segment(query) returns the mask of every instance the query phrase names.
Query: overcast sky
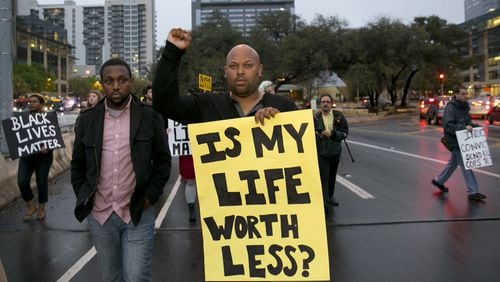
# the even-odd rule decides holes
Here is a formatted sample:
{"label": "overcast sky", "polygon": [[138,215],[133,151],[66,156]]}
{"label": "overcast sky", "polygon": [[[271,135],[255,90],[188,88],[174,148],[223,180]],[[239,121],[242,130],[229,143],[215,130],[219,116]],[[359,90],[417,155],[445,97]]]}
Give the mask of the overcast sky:
{"label": "overcast sky", "polygon": [[[365,25],[380,16],[386,16],[402,20],[405,23],[409,23],[417,16],[425,16],[436,15],[446,20],[450,23],[462,23],[464,20],[464,0],[295,0],[295,13],[309,23],[318,13],[326,17],[336,15],[348,21],[350,27],[360,27]],[[191,28],[191,0],[156,0],[155,4],[157,13],[157,43],[162,45],[169,30],[173,27]],[[84,5],[103,4],[105,0],[76,0],[77,4]],[[39,0],[40,4],[64,3],[64,0]]]}

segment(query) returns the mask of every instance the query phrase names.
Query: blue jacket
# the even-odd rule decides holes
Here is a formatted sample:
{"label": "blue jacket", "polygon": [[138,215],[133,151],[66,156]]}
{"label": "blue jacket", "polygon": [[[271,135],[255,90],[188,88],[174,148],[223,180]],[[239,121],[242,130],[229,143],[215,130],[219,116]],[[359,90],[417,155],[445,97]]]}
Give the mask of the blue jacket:
{"label": "blue jacket", "polygon": [[[155,203],[163,192],[163,187],[170,177],[171,159],[167,144],[167,140],[162,117],[149,106],[143,104],[131,94],[132,98],[130,106],[130,136],[131,156],[133,167],[136,177],[136,186],[130,201],[130,212],[133,223],[137,225],[144,209],[145,199],[148,199],[151,205]],[[81,113],[75,129],[75,138],[71,166],[71,182],[77,198],[75,210],[75,216],[80,221],[86,218],[93,208],[93,199],[96,191],[100,173],[104,119],[105,111],[104,98],[97,105]]]}

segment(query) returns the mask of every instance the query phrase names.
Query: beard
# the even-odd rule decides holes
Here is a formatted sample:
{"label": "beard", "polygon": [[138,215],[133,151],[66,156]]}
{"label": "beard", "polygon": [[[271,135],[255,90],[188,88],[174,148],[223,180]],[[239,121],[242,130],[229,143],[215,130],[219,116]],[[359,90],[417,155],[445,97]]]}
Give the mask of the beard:
{"label": "beard", "polygon": [[239,87],[233,85],[230,89],[231,92],[234,96],[242,98],[250,96],[253,94],[257,93],[257,88],[252,88],[249,86],[248,85]]}
{"label": "beard", "polygon": [[107,100],[108,101],[108,105],[110,108],[119,110],[124,108],[127,103],[130,96],[130,95],[125,96],[117,95],[110,95]]}

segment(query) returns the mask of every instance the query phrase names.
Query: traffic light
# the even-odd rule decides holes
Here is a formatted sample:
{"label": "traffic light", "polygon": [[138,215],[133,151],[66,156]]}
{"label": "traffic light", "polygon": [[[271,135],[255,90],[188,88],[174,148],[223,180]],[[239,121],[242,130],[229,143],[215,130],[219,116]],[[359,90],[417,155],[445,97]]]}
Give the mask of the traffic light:
{"label": "traffic light", "polygon": [[440,83],[443,83],[444,77],[445,75],[442,73],[440,73],[439,76]]}

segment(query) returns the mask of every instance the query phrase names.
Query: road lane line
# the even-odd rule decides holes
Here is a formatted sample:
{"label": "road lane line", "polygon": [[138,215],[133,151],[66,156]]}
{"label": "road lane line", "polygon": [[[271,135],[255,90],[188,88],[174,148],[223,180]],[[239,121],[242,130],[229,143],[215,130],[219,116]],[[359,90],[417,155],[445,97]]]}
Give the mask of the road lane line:
{"label": "road lane line", "polygon": [[[68,282],[88,263],[96,254],[95,246],[93,247],[84,255],[57,280],[57,282]],[[155,221],[155,229],[158,229],[161,225],[162,222],[166,216],[169,208],[170,208],[171,204],[177,193],[180,186],[181,180],[180,174],[172,189],[167,199],[163,205]]]}
{"label": "road lane line", "polygon": [[158,229],[161,225],[163,221],[167,214],[168,210],[170,207],[177,193],[181,183],[181,175],[179,175],[176,182],[175,183],[169,196],[165,202],[158,215],[155,222],[155,229]]}
{"label": "road lane line", "polygon": [[374,196],[369,193],[353,183],[342,177],[338,175],[336,180],[345,187],[363,199],[371,199],[375,198]]}
{"label": "road lane line", "polygon": [[[394,149],[390,149],[374,145],[359,142],[350,140],[349,139],[348,143],[350,143],[358,145],[376,149],[380,150],[399,154],[412,157],[421,159],[438,163],[442,164],[446,164],[447,162],[448,161],[443,161],[431,158],[418,155],[401,151],[399,151]],[[498,174],[482,170],[477,169],[473,169],[474,172],[498,178],[500,178],[500,174]]]}
{"label": "road lane line", "polygon": [[83,256],[62,276],[56,281],[59,282],[67,282],[71,280],[95,255],[96,253],[95,247],[93,247]]}

